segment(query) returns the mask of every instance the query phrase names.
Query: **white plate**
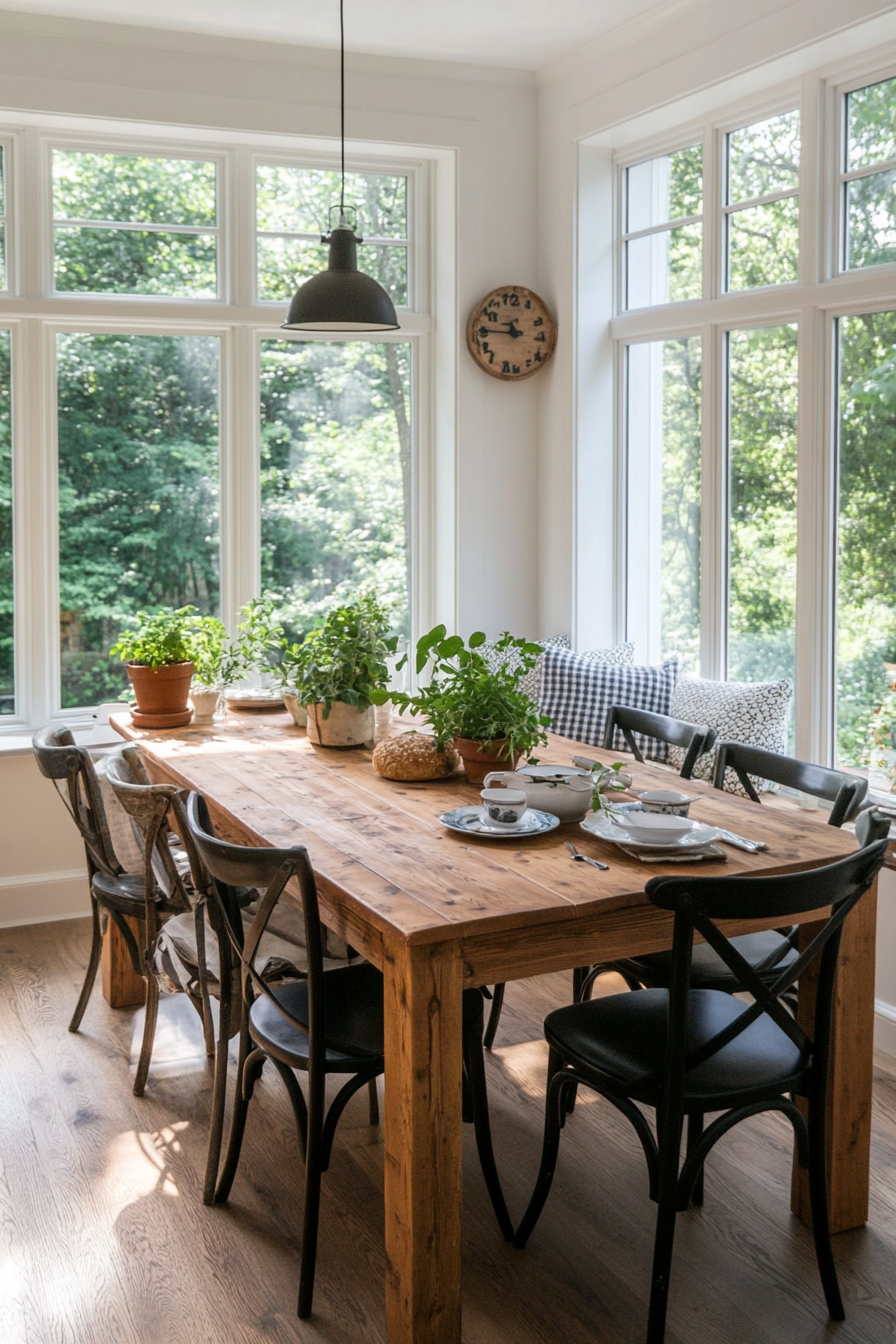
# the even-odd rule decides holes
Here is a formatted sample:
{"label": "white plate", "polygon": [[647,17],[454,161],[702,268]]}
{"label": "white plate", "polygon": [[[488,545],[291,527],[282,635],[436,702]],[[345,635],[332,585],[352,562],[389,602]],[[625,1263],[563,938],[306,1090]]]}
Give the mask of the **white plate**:
{"label": "white plate", "polygon": [[519,825],[513,828],[488,826],[482,819],[482,806],[472,805],[459,808],[440,815],[439,820],[449,829],[459,833],[480,835],[489,838],[517,838],[546,833],[556,828],[559,824],[559,819],[555,815],[529,808]]}
{"label": "white plate", "polygon": [[[720,833],[717,827],[695,823],[693,829],[677,841],[660,838],[653,842],[643,842],[632,839],[625,827],[623,818],[621,824],[614,823],[602,813],[591,813],[580,823],[582,828],[598,838],[609,842],[623,845],[633,850],[649,851],[658,849],[665,850],[681,849],[686,850],[703,848],[719,838]],[[643,820],[643,815],[639,813],[639,820]]]}

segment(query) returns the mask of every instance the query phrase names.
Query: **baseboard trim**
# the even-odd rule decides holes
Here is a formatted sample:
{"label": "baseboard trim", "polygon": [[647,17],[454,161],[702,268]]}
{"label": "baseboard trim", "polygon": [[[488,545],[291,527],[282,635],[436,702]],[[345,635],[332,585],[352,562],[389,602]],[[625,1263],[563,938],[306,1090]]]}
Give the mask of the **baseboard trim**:
{"label": "baseboard trim", "polygon": [[72,918],[81,918],[91,913],[86,869],[76,869],[42,873],[34,873],[0,877],[0,929]]}
{"label": "baseboard trim", "polygon": [[896,1007],[883,1000],[875,999],[875,1006],[874,1043],[876,1048],[891,1056],[896,1057]]}

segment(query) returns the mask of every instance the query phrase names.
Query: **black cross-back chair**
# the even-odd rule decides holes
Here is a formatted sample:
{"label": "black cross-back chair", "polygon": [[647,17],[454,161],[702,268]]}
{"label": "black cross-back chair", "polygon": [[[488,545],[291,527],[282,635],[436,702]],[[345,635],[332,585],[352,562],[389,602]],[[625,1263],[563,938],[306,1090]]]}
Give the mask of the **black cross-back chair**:
{"label": "black cross-back chair", "polygon": [[715,730],[705,725],[695,724],[668,716],[618,704],[609,709],[606,721],[603,744],[604,750],[615,750],[615,737],[618,729],[637,762],[643,763],[644,757],[635,737],[638,734],[684,750],[685,756],[679,772],[681,778],[690,779],[698,759],[715,745],[717,735]]}
{"label": "black cross-back chair", "polygon": [[[215,838],[205,799],[193,792],[187,802],[188,824],[203,863],[211,877],[210,896],[217,907],[242,974],[242,1010],[236,1088],[226,1154],[214,1198],[216,1203],[226,1202],[237,1170],[250,1099],[264,1064],[269,1059],[285,1085],[294,1112],[305,1166],[298,1316],[311,1315],[317,1244],[322,1173],[328,1169],[337,1123],[350,1097],[384,1071],[383,975],[366,961],[324,972],[321,926],[314,874],[305,846],[283,849],[242,847]],[[510,1241],[513,1235],[493,1155],[482,1047],[483,999],[479,989],[463,992],[463,1060],[464,1118],[472,1120],[484,1178],[502,1234]],[[304,915],[308,978],[272,987],[256,971],[253,957],[280,896],[290,881],[298,888]],[[261,892],[256,916],[245,937],[235,898],[235,887],[254,886]],[[351,1074],[325,1111],[325,1086],[327,1074]],[[307,1100],[300,1087],[294,1071],[307,1073]]]}
{"label": "black cross-back chair", "polygon": [[[540,1214],[552,1184],[567,1107],[565,1093],[580,1084],[593,1088],[626,1116],[634,1126],[647,1160],[650,1196],[658,1203],[646,1344],[663,1344],[676,1213],[687,1208],[711,1148],[737,1122],[764,1111],[779,1110],[793,1124],[800,1166],[808,1168],[814,1242],[821,1280],[830,1316],[842,1321],[844,1314],[830,1242],[826,1170],[826,1112],[833,1001],[842,922],[873,883],[884,859],[888,841],[879,840],[832,865],[786,876],[714,878],[656,877],[645,888],[652,905],[675,913],[671,988],[626,993],[572,1005],[549,1014],[544,1025],[549,1047],[545,1132],[541,1166],[531,1200],[514,1240],[524,1246]],[[716,921],[751,917],[785,921],[829,905],[832,913],[810,945],[768,986],[717,927]],[[690,972],[695,933],[699,933],[755,998],[749,1005],[725,992],[692,988]],[[814,1031],[811,1040],[781,1001],[781,995],[818,959],[819,963]],[[680,1153],[684,1116],[722,1112],[691,1144],[682,1165]],[[658,1141],[637,1103],[656,1109]],[[793,1102],[796,1095],[808,1099],[807,1121]]]}
{"label": "black cross-back chair", "polygon": [[823,799],[833,804],[828,820],[830,825],[839,826],[856,816],[867,793],[868,784],[866,779],[764,749],[730,741],[723,741],[717,744],[713,783],[715,788],[722,790],[726,788],[726,770],[732,770],[752,802],[760,803],[760,797],[751,778],[755,777]]}
{"label": "black cross-back chair", "polygon": [[[681,778],[690,780],[695,764],[701,755],[712,749],[716,739],[716,732],[707,726],[694,724],[667,716],[624,706],[612,706],[608,712],[603,743],[604,749],[615,750],[614,744],[617,729],[623,734],[629,749],[640,764],[645,761],[634,734],[640,734],[671,745],[683,748],[686,754],[679,773]],[[484,1038],[485,1048],[492,1048],[500,1019],[505,993],[505,983],[499,983],[493,987],[491,1008]],[[584,984],[592,984],[595,976],[613,968],[584,966],[573,969],[573,996],[576,1001],[582,997]]]}
{"label": "black cross-back chair", "polygon": [[[733,768],[754,802],[760,801],[748,774],[833,802],[827,823],[838,827],[856,816],[867,791],[867,780],[762,749],[725,741],[717,745],[714,788],[722,789],[726,768]],[[589,997],[597,976],[609,972],[619,972],[631,989],[669,986],[671,953],[661,952],[594,965],[582,980],[577,998]],[[755,972],[771,982],[796,955],[797,930],[771,931],[742,936],[733,942]],[[728,968],[707,944],[695,948],[691,977],[695,986],[737,992],[741,987]],[[877,837],[864,830],[865,840]],[[879,835],[887,833],[878,821]],[[795,1004],[795,988],[789,999]]]}
{"label": "black cross-back chair", "polygon": [[[92,941],[84,983],[69,1026],[71,1033],[78,1030],[93,988],[101,957],[104,920],[110,917],[120,932],[135,972],[148,980],[150,975],[146,954],[148,944],[147,923],[161,916],[190,910],[177,891],[166,897],[155,891],[147,902],[147,885],[143,874],[125,873],[114,853],[100,787],[92,759],[86,749],[76,746],[70,730],[48,727],[36,733],[31,741],[38,767],[45,776],[53,780],[84,841],[89,880],[92,918]],[[152,1044],[152,1028],[148,1011],[141,1062],[134,1085],[135,1094],[142,1095]],[[135,939],[126,917],[137,921],[139,936]]]}

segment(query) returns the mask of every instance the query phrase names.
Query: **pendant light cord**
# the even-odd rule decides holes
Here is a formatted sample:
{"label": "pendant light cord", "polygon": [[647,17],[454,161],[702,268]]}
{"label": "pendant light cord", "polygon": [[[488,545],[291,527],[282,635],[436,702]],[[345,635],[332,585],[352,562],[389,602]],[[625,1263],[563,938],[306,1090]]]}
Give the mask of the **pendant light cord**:
{"label": "pendant light cord", "polygon": [[341,86],[340,95],[341,127],[341,180],[340,203],[340,222],[344,223],[345,156],[345,55],[344,32],[344,0],[340,0],[340,82]]}

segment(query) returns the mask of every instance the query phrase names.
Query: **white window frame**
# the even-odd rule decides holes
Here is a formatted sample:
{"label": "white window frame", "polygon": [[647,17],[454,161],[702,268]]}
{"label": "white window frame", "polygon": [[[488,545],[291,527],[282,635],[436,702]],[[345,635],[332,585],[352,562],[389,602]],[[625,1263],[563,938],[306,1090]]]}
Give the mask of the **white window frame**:
{"label": "white window frame", "polygon": [[[260,450],[258,341],[324,339],[283,332],[277,320],[277,303],[255,301],[255,161],[338,168],[338,145],[334,141],[169,128],[147,135],[144,127],[115,123],[98,130],[81,119],[0,112],[0,139],[8,152],[7,196],[10,291],[0,294],[0,327],[11,329],[16,714],[0,716],[0,740],[52,721],[76,725],[90,720],[83,710],[60,709],[56,385],[55,346],[57,331],[215,336],[220,339],[221,615],[232,630],[240,607],[258,592],[260,580]],[[456,496],[456,350],[447,336],[456,326],[456,157],[453,151],[397,146],[363,148],[350,144],[345,165],[351,170],[397,172],[409,177],[409,307],[400,309],[400,331],[347,338],[411,344],[411,412],[414,447],[414,516],[408,521],[415,581],[411,617],[414,636],[439,620],[454,621],[457,601]],[[199,300],[153,295],[58,293],[53,289],[52,148],[214,160],[218,165],[219,297]],[[441,239],[438,266],[433,252],[436,231]]]}
{"label": "white window frame", "polygon": [[[630,344],[702,335],[702,401],[701,676],[720,680],[726,675],[728,449],[726,439],[725,348],[728,330],[797,323],[799,372],[798,449],[798,526],[795,705],[796,755],[832,764],[835,735],[836,638],[837,410],[835,323],[840,316],[896,309],[896,262],[847,271],[841,270],[843,98],[847,92],[896,76],[896,47],[807,72],[729,107],[719,107],[699,122],[685,119],[661,135],[628,143],[615,131],[617,148],[601,162],[597,140],[586,146],[580,164],[593,164],[615,196],[616,238],[614,311],[607,328],[614,353],[616,405],[612,469],[617,483],[614,533],[615,585],[600,617],[577,610],[578,642],[591,642],[593,628],[621,640],[637,622],[628,620],[628,518],[625,401],[626,350]],[[795,107],[800,110],[800,261],[798,282],[732,292],[724,292],[723,168],[727,133]],[[624,311],[622,169],[697,142],[704,137],[704,299]],[[580,418],[588,394],[580,395],[579,436],[598,437]],[[642,646],[635,658],[655,661],[660,651]],[[582,203],[597,190],[593,180],[580,187]]]}

